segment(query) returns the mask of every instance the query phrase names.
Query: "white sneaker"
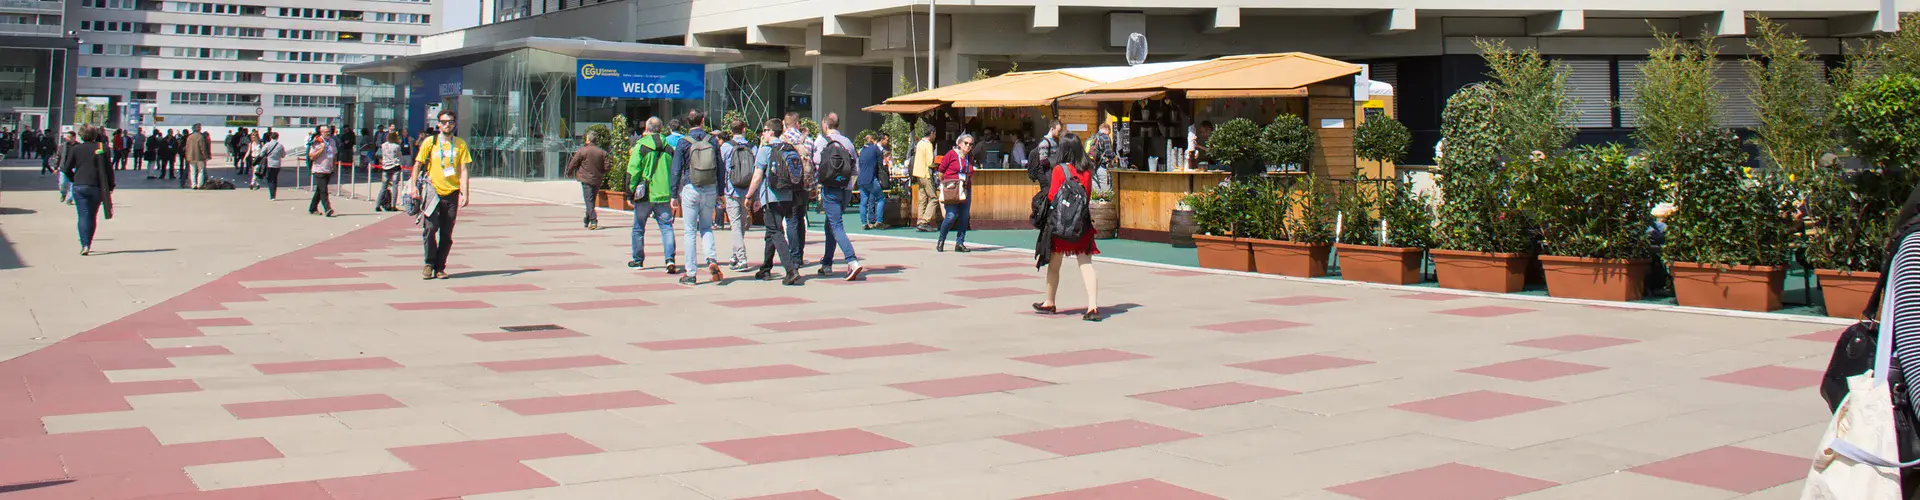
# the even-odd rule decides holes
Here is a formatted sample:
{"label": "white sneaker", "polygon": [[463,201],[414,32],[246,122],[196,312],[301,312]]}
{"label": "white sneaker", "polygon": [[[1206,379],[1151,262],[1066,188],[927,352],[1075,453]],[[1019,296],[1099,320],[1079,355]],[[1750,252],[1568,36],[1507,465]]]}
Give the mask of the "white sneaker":
{"label": "white sneaker", "polygon": [[858,261],[853,261],[849,263],[849,269],[845,280],[850,282],[859,280],[865,271],[864,266]]}

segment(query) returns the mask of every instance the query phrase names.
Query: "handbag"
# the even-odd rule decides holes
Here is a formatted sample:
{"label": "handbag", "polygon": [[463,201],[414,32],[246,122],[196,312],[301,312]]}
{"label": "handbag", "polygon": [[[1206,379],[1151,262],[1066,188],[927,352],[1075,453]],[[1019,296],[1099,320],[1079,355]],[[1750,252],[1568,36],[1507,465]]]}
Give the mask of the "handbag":
{"label": "handbag", "polygon": [[[1889,383],[1894,373],[1892,321],[1881,321],[1868,328],[1866,321],[1847,329],[1836,348],[1836,355],[1852,356],[1853,350],[1867,343],[1855,334],[1871,328],[1876,333],[1872,341],[1873,363],[1867,371],[1846,376],[1846,391],[1823,435],[1821,445],[1810,468],[1801,497],[1805,500],[1898,500],[1902,499],[1901,469],[1920,464],[1920,460],[1899,463],[1901,447],[1908,445],[1902,437],[1910,438],[1913,424],[1903,383]],[[1893,303],[1897,289],[1886,289],[1882,304]],[[1827,385],[1823,382],[1823,397],[1829,397]],[[1882,286],[1891,273],[1890,268],[1883,276]]]}
{"label": "handbag", "polygon": [[942,180],[939,185],[940,201],[944,204],[959,204],[967,202],[968,195],[964,180],[960,179]]}

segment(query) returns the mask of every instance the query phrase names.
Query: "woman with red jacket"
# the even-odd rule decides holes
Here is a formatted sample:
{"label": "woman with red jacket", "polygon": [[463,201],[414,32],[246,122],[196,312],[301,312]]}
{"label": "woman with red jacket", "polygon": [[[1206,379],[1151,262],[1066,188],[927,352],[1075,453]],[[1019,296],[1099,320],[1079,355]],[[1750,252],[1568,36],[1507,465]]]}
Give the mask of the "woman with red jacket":
{"label": "woman with red jacket", "polygon": [[[1047,285],[1044,302],[1031,304],[1036,311],[1046,314],[1057,314],[1057,297],[1063,260],[1067,257],[1073,257],[1076,261],[1086,289],[1088,305],[1081,318],[1086,321],[1097,322],[1105,319],[1098,309],[1097,290],[1097,276],[1092,264],[1092,256],[1101,254],[1094,240],[1095,232],[1088,228],[1079,238],[1071,240],[1051,236],[1050,260],[1047,266]],[[1069,133],[1062,138],[1060,150],[1060,163],[1051,170],[1048,192],[1049,203],[1057,201],[1062,186],[1069,182],[1078,184],[1084,193],[1092,194],[1092,169],[1079,167],[1087,163],[1085,151],[1078,136]],[[1060,207],[1056,205],[1054,209],[1088,210],[1088,207]]]}
{"label": "woman with red jacket", "polygon": [[945,244],[949,231],[957,229],[958,237],[955,251],[962,253],[970,252],[965,242],[970,217],[971,191],[971,177],[975,168],[969,159],[974,142],[973,136],[969,134],[961,134],[957,140],[954,148],[941,158],[938,168],[942,187],[953,181],[960,181],[966,200],[953,203],[943,200],[945,217],[941,225],[936,250],[940,252],[945,252]]}

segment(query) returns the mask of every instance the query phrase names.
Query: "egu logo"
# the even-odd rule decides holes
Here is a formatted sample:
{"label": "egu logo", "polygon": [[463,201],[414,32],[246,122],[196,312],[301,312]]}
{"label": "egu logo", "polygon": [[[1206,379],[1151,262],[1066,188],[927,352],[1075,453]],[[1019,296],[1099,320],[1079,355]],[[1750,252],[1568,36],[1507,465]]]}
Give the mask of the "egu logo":
{"label": "egu logo", "polygon": [[598,68],[593,64],[589,63],[581,66],[580,71],[580,78],[589,80],[599,76],[619,77],[618,71],[614,69],[604,69]]}

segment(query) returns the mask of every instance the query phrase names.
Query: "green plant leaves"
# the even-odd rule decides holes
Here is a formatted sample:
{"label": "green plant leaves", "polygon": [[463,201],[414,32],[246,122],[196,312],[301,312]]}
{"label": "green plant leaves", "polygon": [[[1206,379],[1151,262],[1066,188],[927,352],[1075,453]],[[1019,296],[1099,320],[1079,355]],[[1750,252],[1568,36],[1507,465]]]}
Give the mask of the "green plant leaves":
{"label": "green plant leaves", "polygon": [[1366,121],[1357,127],[1354,133],[1354,148],[1358,157],[1369,161],[1386,162],[1398,162],[1406,153],[1411,140],[1410,132],[1404,125],[1391,117],[1383,115],[1368,117]]}
{"label": "green plant leaves", "polygon": [[1261,157],[1264,162],[1275,165],[1308,165],[1316,139],[1315,135],[1300,116],[1288,113],[1282,113],[1261,131],[1260,143],[1264,146]]}
{"label": "green plant leaves", "polygon": [[1550,255],[1614,259],[1641,259],[1653,255],[1647,234],[1651,221],[1650,212],[1661,183],[1647,166],[1648,162],[1629,156],[1623,146],[1615,145],[1581,147],[1562,154],[1517,163],[1521,190],[1525,192],[1520,205],[1538,222],[1542,249]]}
{"label": "green plant leaves", "polygon": [[1211,134],[1205,146],[1214,161],[1231,166],[1254,164],[1263,160],[1264,149],[1261,143],[1261,128],[1254,122],[1244,118],[1236,118],[1218,126]]}
{"label": "green plant leaves", "polygon": [[1450,97],[1443,113],[1441,154],[1436,179],[1443,196],[1439,218],[1437,244],[1444,249],[1480,252],[1525,253],[1531,251],[1531,229],[1523,214],[1514,205],[1516,177],[1508,175],[1499,159],[1500,146],[1509,133],[1493,116],[1496,93],[1485,84],[1474,84],[1464,88]]}

